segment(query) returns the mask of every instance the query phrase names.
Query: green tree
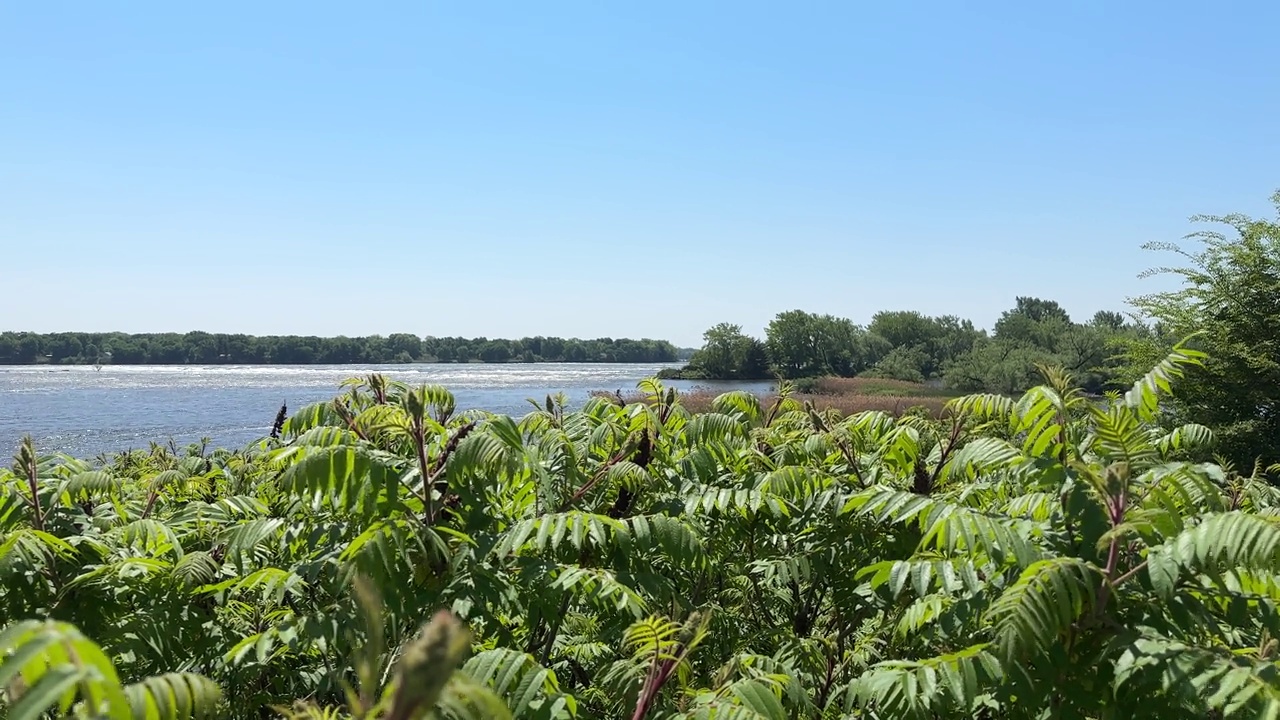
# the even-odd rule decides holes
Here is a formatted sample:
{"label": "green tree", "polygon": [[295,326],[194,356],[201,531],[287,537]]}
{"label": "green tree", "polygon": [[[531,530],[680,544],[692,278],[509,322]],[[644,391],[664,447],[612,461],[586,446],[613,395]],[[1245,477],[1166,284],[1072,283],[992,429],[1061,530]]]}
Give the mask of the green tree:
{"label": "green tree", "polygon": [[970,322],[954,316],[930,317],[914,311],[886,311],[875,314],[868,328],[868,339],[883,338],[889,348],[877,354],[882,356],[877,363],[877,374],[903,379],[938,377],[949,362],[972,350],[975,341],[983,335]]}
{"label": "green tree", "polygon": [[878,335],[888,341],[891,346],[913,348],[925,346],[942,334],[943,328],[935,320],[916,311],[882,311],[875,314],[867,328],[868,332]]}
{"label": "green tree", "polygon": [[1256,219],[1238,213],[1224,216],[1199,215],[1191,220],[1225,226],[1224,230],[1201,230],[1185,236],[1202,246],[1195,252],[1171,243],[1148,243],[1144,249],[1176,253],[1186,264],[1180,267],[1159,267],[1143,275],[1169,274],[1183,279],[1181,288],[1139,296],[1131,301],[1147,318],[1159,324],[1160,333],[1128,343],[1130,365],[1158,354],[1174,337],[1201,331],[1196,343],[1212,352],[1208,361],[1194,371],[1173,404],[1179,417],[1192,417],[1214,428],[1220,439],[1219,451],[1239,463],[1251,465],[1257,457],[1272,463],[1280,458],[1280,340],[1280,190],[1271,197],[1277,213],[1276,219]]}
{"label": "green tree", "polygon": [[79,338],[73,333],[59,333],[47,338],[45,350],[50,355],[53,362],[71,361],[79,357],[83,351],[83,345]]}
{"label": "green tree", "polygon": [[1091,326],[1116,332],[1125,328],[1127,324],[1124,315],[1118,312],[1102,310],[1095,313],[1090,322]]}
{"label": "green tree", "polygon": [[[1137,326],[1125,324],[1122,314],[1107,311],[1099,312],[1086,324],[1076,324],[1057,302],[1031,297],[1018,297],[1014,308],[1005,311],[995,325],[992,338],[986,339],[976,332],[964,338],[971,348],[943,361],[947,385],[958,390],[1006,393],[1020,392],[1032,386],[1038,379],[1037,363],[1059,366],[1071,373],[1077,387],[1096,395],[1114,383],[1116,371],[1115,355],[1117,338],[1141,333]],[[1154,355],[1147,359],[1159,359]]]}
{"label": "green tree", "polygon": [[394,333],[388,337],[386,343],[387,351],[394,356],[398,356],[402,353],[415,360],[421,356],[423,347],[422,340],[415,335],[402,333]]}
{"label": "green tree", "polygon": [[1069,314],[1056,301],[1046,300],[1040,298],[1019,296],[1015,300],[1015,308],[1005,312],[1002,319],[1020,315],[1026,317],[1035,322],[1060,322],[1066,324],[1071,322]]}
{"label": "green tree", "polygon": [[955,390],[967,392],[990,392],[1008,394],[1021,392],[1035,385],[1040,377],[1037,368],[1037,364],[1053,364],[1055,356],[1043,348],[1027,343],[995,339],[984,339],[975,344],[972,351],[959,358],[948,367],[944,379],[947,386]]}
{"label": "green tree", "polygon": [[941,375],[943,369],[950,362],[970,351],[979,340],[986,337],[986,333],[975,328],[972,321],[951,315],[934,318],[943,332],[933,340],[928,349],[932,364],[931,376],[936,377]]}
{"label": "green tree", "polygon": [[178,346],[182,348],[181,352],[185,355],[188,362],[203,364],[214,364],[223,361],[225,341],[220,342],[219,337],[205,332],[189,332],[182,337],[174,339]]}
{"label": "green tree", "polygon": [[1101,393],[1110,377],[1106,367],[1109,355],[1108,338],[1116,332],[1092,325],[1071,325],[1064,329],[1056,341],[1057,351],[1054,362],[1073,374],[1079,387],[1091,393]]}
{"label": "green tree", "polygon": [[866,375],[915,382],[924,382],[926,378],[924,370],[931,360],[920,348],[912,346],[899,346],[894,348],[877,363]]}
{"label": "green tree", "polygon": [[19,339],[17,334],[12,332],[4,332],[0,334],[0,363],[9,364],[15,364],[19,362]]}
{"label": "green tree", "polygon": [[738,377],[742,379],[763,379],[771,377],[767,349],[765,343],[754,337],[747,337],[745,353],[739,369]]}
{"label": "green tree", "polygon": [[728,323],[720,323],[706,330],[703,335],[704,345],[695,356],[691,364],[703,370],[712,378],[730,378],[735,374],[738,364],[735,356],[741,340],[745,338],[740,326]]}
{"label": "green tree", "polygon": [[780,312],[766,329],[766,347],[775,372],[785,378],[813,377],[825,375],[852,376],[875,363],[888,348],[874,344],[867,336],[866,332],[847,319],[826,315],[819,315],[799,310]]}
{"label": "green tree", "polygon": [[1053,352],[1058,350],[1061,337],[1073,324],[1068,314],[1057,302],[1028,297],[1018,297],[1014,308],[1004,312],[994,326],[993,335],[996,339],[1024,343]]}
{"label": "green tree", "polygon": [[37,363],[42,351],[42,341],[41,336],[33,333],[21,333],[17,340],[17,362],[25,364],[32,364]]}
{"label": "green tree", "polygon": [[739,325],[728,323],[719,323],[703,333],[704,345],[690,360],[690,366],[709,378],[722,379],[756,379],[767,377],[768,367],[767,356],[762,342],[743,333]]}
{"label": "green tree", "polygon": [[492,340],[485,343],[478,348],[477,353],[480,359],[487,363],[501,363],[509,361],[512,355],[511,348],[508,342],[501,340]]}

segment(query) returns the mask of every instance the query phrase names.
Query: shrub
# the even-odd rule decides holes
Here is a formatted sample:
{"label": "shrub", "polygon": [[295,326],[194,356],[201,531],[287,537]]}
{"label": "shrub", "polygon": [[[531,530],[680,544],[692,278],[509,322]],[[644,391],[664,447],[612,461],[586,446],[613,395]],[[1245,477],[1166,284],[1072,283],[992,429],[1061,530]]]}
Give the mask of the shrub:
{"label": "shrub", "polygon": [[[1055,371],[1018,399],[986,394],[954,398],[927,418],[916,406],[942,398],[820,396],[678,393],[655,380],[642,381],[634,398],[599,395],[574,412],[550,397],[522,418],[458,411],[452,394],[438,386],[407,387],[376,375],[353,380],[339,398],[299,409],[271,436],[238,451],[154,448],[97,463],[41,454],[26,440],[0,485],[0,707],[8,716],[163,717],[414,718],[806,718],[1275,717],[1280,711],[1276,639],[1280,633],[1280,493],[1259,471],[1246,476],[1201,460],[1215,439],[1203,425],[1158,426],[1164,396],[1202,356],[1179,346],[1122,395],[1099,402],[1073,389],[1069,374]],[[902,414],[817,405],[850,397],[895,404]]]}

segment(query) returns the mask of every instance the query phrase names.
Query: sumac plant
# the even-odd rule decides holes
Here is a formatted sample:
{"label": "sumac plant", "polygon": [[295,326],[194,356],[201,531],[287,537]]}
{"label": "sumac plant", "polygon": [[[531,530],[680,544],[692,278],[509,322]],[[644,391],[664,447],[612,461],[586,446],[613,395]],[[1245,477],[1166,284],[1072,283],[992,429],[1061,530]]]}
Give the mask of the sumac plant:
{"label": "sumac plant", "polygon": [[1180,347],[1124,394],[1088,399],[1061,372],[1045,369],[1045,382],[1019,398],[980,394],[953,400],[941,418],[820,412],[785,395],[767,404],[741,391],[720,395],[709,412],[691,415],[673,390],[645,380],[639,403],[601,396],[572,411],[562,397],[548,398],[521,418],[459,410],[446,388],[406,386],[376,375],[351,381],[337,399],[299,409],[262,440],[240,451],[154,448],[90,462],[41,454],[26,441],[0,479],[0,704],[7,717],[562,718],[1188,718],[1280,716],[1280,495],[1259,467],[1246,473],[1208,461],[1214,433],[1201,425],[1166,426],[1159,404],[1201,355]]}

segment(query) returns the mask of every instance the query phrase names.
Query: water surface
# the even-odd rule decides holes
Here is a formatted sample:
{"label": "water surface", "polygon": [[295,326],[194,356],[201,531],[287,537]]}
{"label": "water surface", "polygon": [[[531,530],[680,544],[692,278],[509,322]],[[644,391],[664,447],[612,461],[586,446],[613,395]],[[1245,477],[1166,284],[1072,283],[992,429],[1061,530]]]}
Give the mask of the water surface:
{"label": "water surface", "polygon": [[[88,366],[0,366],[0,459],[10,456],[20,436],[31,433],[40,450],[86,456],[173,441],[181,445],[209,437],[215,446],[240,447],[266,434],[282,402],[292,410],[337,395],[342,380],[375,372],[412,384],[435,383],[446,386],[456,395],[459,409],[478,409],[521,415],[530,411],[529,398],[541,400],[548,394],[564,392],[578,405],[594,390],[633,390],[638,381],[672,365],[541,363],[492,365],[470,364],[247,366],[103,366],[100,371]],[[735,384],[681,381],[667,383],[685,390],[697,384],[727,390],[734,386],[766,391],[768,383]]]}

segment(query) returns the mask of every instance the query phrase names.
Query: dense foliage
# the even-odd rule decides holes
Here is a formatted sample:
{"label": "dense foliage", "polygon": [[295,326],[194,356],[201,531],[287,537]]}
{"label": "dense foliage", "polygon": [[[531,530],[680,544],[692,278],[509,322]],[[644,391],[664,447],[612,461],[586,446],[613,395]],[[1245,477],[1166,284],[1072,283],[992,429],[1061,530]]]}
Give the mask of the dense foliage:
{"label": "dense foliage", "polygon": [[204,332],[144,334],[66,332],[49,334],[0,332],[0,364],[95,364],[335,364],[433,362],[561,362],[652,363],[677,361],[682,355],[669,341],[602,338],[587,340],[552,337],[528,337],[517,340],[450,337],[420,337],[411,334],[359,337],[265,336],[214,334]]}
{"label": "dense foliage", "polygon": [[1227,233],[1208,229],[1188,236],[1202,246],[1196,252],[1168,243],[1149,244],[1148,249],[1176,253],[1187,266],[1155,269],[1151,274],[1171,274],[1183,280],[1180,289],[1137,297],[1133,303],[1154,322],[1158,332],[1130,343],[1126,353],[1135,367],[1167,351],[1174,338],[1198,331],[1197,344],[1213,351],[1205,365],[1193,371],[1191,381],[1170,407],[1183,417],[1193,417],[1213,427],[1220,436],[1220,450],[1240,464],[1251,465],[1259,456],[1265,462],[1280,462],[1280,314],[1280,191],[1271,197],[1278,215],[1273,219],[1255,219],[1243,215],[1201,216],[1192,219],[1225,226]]}
{"label": "dense foliage", "polygon": [[942,420],[868,412],[843,417],[782,398],[766,406],[744,392],[721,395],[708,413],[691,415],[674,392],[646,380],[646,400],[628,405],[597,397],[573,413],[552,397],[521,419],[456,410],[452,396],[440,386],[405,387],[374,375],[354,382],[342,396],[282,419],[270,437],[240,451],[132,452],[101,464],[40,454],[26,441],[0,480],[0,703],[10,718],[34,718],[43,708],[89,717],[180,717],[216,710],[230,717],[353,718],[469,717],[612,718],[1276,717],[1279,713],[1280,493],[1257,473],[1246,476],[1201,460],[1214,435],[1202,425],[1159,428],[1160,399],[1201,356],[1178,347],[1126,392],[1099,403],[1081,396],[1066,373],[1053,372],[1019,399],[978,394],[953,400]]}
{"label": "dense foliage", "polygon": [[1117,380],[1120,364],[1114,358],[1118,344],[1150,335],[1148,328],[1113,312],[1099,312],[1086,323],[1075,323],[1056,302],[1019,296],[1015,307],[1003,313],[990,334],[955,316],[929,317],[913,311],[886,311],[875,314],[867,327],[858,326],[848,319],[793,310],[780,313],[768,324],[763,342],[743,333],[740,326],[722,323],[704,333],[704,345],[692,358],[680,377],[750,379],[776,377],[792,379],[822,376],[867,376],[918,382],[938,379],[957,391],[1018,393],[1038,383],[1037,365],[1059,365],[1074,373],[1080,386],[1090,392],[1101,393]]}
{"label": "dense foliage", "polygon": [[678,373],[668,373],[675,376],[695,378],[751,380],[770,378],[773,374],[770,367],[768,351],[764,343],[743,333],[740,325],[721,323],[707,330],[703,336],[704,346],[694,354],[688,366]]}

